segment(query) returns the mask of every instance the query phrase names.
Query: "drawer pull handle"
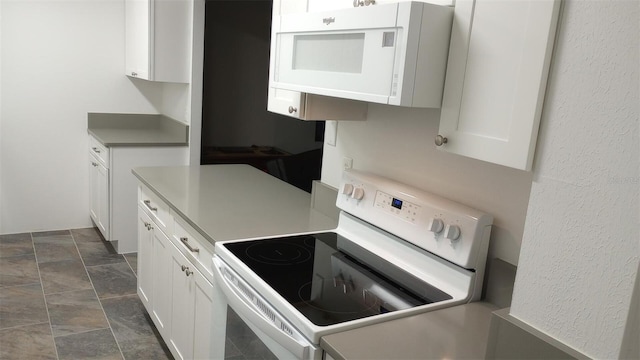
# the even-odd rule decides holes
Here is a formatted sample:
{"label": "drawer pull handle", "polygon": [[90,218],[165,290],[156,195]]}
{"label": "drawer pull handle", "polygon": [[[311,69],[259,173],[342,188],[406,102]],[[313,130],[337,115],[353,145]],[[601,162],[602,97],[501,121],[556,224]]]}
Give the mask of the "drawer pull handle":
{"label": "drawer pull handle", "polygon": [[100,150],[96,147],[92,147],[92,150],[96,153],[100,153]]}
{"label": "drawer pull handle", "polygon": [[93,162],[92,161],[92,166],[96,167],[99,165],[97,163]]}
{"label": "drawer pull handle", "polygon": [[199,248],[195,248],[191,247],[189,243],[188,242],[188,238],[186,237],[181,237],[180,240],[191,252],[194,252],[199,253]]}
{"label": "drawer pull handle", "polygon": [[145,205],[149,208],[149,210],[156,212],[157,210],[157,208],[155,207],[151,207],[151,203],[150,200],[145,200],[143,201]]}

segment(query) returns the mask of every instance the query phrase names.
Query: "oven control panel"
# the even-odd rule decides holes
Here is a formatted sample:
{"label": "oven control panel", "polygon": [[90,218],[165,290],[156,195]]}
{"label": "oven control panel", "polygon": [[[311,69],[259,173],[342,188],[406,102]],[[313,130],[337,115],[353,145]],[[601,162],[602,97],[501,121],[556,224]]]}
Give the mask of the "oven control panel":
{"label": "oven control panel", "polygon": [[374,206],[379,209],[414,224],[419,215],[420,207],[416,204],[414,204],[409,201],[398,198],[379,190],[375,193]]}
{"label": "oven control panel", "polygon": [[468,269],[473,269],[481,258],[486,256],[490,231],[493,220],[491,216],[456,202],[387,178],[350,169],[344,172],[336,205],[342,210],[419,247]]}

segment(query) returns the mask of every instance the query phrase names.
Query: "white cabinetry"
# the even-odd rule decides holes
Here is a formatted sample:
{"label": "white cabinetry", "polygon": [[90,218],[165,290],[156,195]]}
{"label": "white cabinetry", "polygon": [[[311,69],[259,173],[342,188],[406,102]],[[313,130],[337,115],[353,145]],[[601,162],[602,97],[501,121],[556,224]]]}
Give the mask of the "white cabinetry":
{"label": "white cabinetry", "polygon": [[208,358],[211,353],[209,349],[211,329],[211,316],[213,304],[213,286],[191,262],[174,246],[171,260],[172,278],[172,327],[170,337],[171,347],[176,349],[178,359],[191,359]]}
{"label": "white cabinetry", "polygon": [[[302,93],[301,92],[279,89],[272,86],[272,82],[275,66],[274,56],[275,50],[275,41],[271,41],[271,52],[269,72],[269,86],[267,108],[268,111],[288,116],[302,120],[366,120],[368,108],[368,104],[365,102]],[[299,0],[275,0],[273,3],[273,11],[272,22],[279,18],[279,15],[303,12],[307,12],[307,2]],[[273,23],[271,29],[275,28]]]}
{"label": "white cabinetry", "polygon": [[151,309],[152,288],[153,268],[152,260],[153,246],[153,226],[150,218],[142,209],[138,209],[138,240],[137,273],[137,292],[142,302],[147,309]]}
{"label": "white cabinetry", "polygon": [[560,0],[527,0],[517,1],[499,0],[456,0],[440,124],[438,144],[442,150],[523,170],[531,170],[560,6]]}
{"label": "white cabinetry", "polygon": [[166,285],[166,278],[170,270],[169,262],[170,258],[168,238],[149,214],[149,209],[141,206],[138,210],[139,227],[138,232],[139,236],[138,243],[138,263],[137,272],[138,276],[137,291],[140,298],[154,322],[161,336],[168,336],[170,327],[171,315],[171,288]]}
{"label": "white cabinetry", "polygon": [[152,81],[186,83],[190,81],[189,68],[191,41],[190,31],[191,25],[190,13],[193,5],[191,0],[125,0],[125,53],[125,75]]}
{"label": "white cabinetry", "polygon": [[178,215],[171,213],[168,206],[146,187],[140,185],[138,198],[139,224],[138,259],[138,294],[168,347],[176,359],[206,359],[212,357],[213,351],[211,338],[214,291],[212,268],[213,245],[201,236]]}
{"label": "white cabinetry", "polygon": [[110,234],[109,193],[109,175],[108,164],[109,156],[108,149],[97,142],[94,138],[90,138],[89,161],[90,187],[90,215],[93,221],[105,238],[108,239]]}
{"label": "white cabinetry", "polygon": [[114,246],[119,253],[135,252],[137,248],[137,232],[138,226],[136,222],[137,206],[130,200],[136,198],[137,182],[130,170],[135,167],[146,166],[179,165],[187,164],[188,158],[188,150],[186,146],[122,146],[106,147],[93,136],[89,136],[90,212],[91,218],[106,240],[114,242]]}

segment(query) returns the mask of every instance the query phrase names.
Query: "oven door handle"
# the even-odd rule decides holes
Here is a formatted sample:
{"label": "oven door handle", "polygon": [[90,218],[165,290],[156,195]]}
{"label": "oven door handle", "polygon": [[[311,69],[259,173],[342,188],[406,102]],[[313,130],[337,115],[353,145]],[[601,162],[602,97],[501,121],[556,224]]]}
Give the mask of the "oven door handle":
{"label": "oven door handle", "polygon": [[[213,262],[213,269],[217,284],[225,295],[228,305],[232,307],[234,311],[243,317],[249,322],[281,346],[289,351],[300,359],[308,359],[311,345],[300,333],[295,333],[299,339],[297,339],[277,326],[272,319],[263,313],[260,308],[246,298],[245,294],[238,289],[236,285],[230,282],[222,273],[221,267],[225,268],[236,276],[236,280],[248,291],[252,292],[254,296],[261,300],[263,306],[268,307],[274,317],[279,318],[280,316],[256,293],[232,270],[214,255]],[[282,319],[278,319],[288,327],[292,332],[295,331],[291,326],[285,323]]]}

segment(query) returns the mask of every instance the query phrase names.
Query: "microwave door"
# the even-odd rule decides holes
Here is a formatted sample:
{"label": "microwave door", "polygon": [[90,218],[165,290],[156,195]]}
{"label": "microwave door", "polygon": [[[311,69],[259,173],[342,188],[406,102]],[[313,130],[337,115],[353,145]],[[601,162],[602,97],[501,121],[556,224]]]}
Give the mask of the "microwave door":
{"label": "microwave door", "polygon": [[391,92],[395,55],[398,42],[398,29],[393,28],[363,30],[297,33],[275,33],[278,48],[274,81],[274,86],[279,88],[328,96],[350,98],[356,100],[387,103]]}

